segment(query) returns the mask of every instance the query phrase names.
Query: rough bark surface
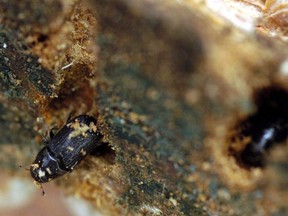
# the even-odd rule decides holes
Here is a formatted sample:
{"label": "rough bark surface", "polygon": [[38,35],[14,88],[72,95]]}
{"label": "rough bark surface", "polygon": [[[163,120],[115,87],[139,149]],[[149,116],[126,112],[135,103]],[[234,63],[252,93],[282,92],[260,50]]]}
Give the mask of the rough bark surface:
{"label": "rough bark surface", "polygon": [[[287,68],[283,69],[288,52],[284,48],[288,45],[258,33],[246,34],[201,8],[182,6],[173,1],[98,0],[86,2],[58,0],[48,1],[0,1],[0,161],[1,171],[17,174],[19,164],[30,164],[41,147],[42,139],[53,127],[61,128],[69,115],[90,114],[98,119],[98,127],[103,135],[103,145],[65,177],[56,180],[57,184],[70,194],[76,194],[92,203],[99,212],[110,215],[269,215],[285,215],[288,210],[285,201],[288,197],[287,180],[287,144],[278,145],[269,150],[264,168],[245,167],[237,160],[238,154],[248,142],[242,140],[241,124],[260,110],[263,97],[285,110],[288,102],[278,102],[287,98]],[[282,95],[279,100],[273,100],[278,94]]]}

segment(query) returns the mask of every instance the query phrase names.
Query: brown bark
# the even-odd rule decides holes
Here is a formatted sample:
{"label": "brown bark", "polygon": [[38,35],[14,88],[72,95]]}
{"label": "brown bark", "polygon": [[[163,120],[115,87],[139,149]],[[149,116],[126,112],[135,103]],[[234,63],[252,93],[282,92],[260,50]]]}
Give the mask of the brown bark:
{"label": "brown bark", "polygon": [[[287,163],[284,159],[287,155],[287,144],[273,147],[266,158],[268,164],[261,168],[247,167],[237,161],[238,153],[244,149],[248,141],[241,138],[241,124],[261,109],[257,100],[264,91],[273,92],[266,97],[268,101],[277,96],[279,88],[284,100],[287,94],[287,75],[283,71],[283,63],[287,54],[286,45],[259,33],[247,34],[222,21],[203,9],[178,5],[175,1],[91,0],[89,5],[76,1],[71,4],[67,1],[34,1],[29,4],[25,1],[2,1],[0,8],[1,15],[0,44],[1,62],[0,69],[0,159],[3,172],[13,171],[17,173],[17,164],[28,164],[33,161],[40,147],[41,135],[47,134],[51,128],[63,126],[69,114],[89,114],[97,117],[99,129],[104,136],[103,146],[85,160],[71,173],[55,182],[69,193],[76,194],[89,201],[101,212],[111,215],[205,215],[209,214],[232,215],[256,215],[288,212],[286,203],[278,200],[287,200]],[[287,102],[277,102],[276,106],[284,109]]]}

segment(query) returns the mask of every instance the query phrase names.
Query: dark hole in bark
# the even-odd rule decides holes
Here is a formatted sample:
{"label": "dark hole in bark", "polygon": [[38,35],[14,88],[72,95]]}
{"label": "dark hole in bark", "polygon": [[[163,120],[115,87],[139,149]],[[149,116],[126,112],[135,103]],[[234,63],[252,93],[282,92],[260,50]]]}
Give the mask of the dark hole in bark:
{"label": "dark hole in bark", "polygon": [[110,164],[115,164],[115,160],[116,156],[115,150],[113,150],[111,146],[107,143],[103,143],[97,147],[91,154],[92,155],[96,157],[101,157],[107,161],[109,165]]}
{"label": "dark hole in bark", "polygon": [[[288,133],[288,92],[285,90],[278,87],[268,87],[257,92],[255,96],[255,103],[257,108],[255,113],[249,116],[238,124],[237,123],[236,130],[238,131],[235,136],[230,140],[239,140],[238,146],[242,144],[245,146],[234,148],[230,145],[229,151],[232,156],[234,156],[239,165],[245,168],[259,167],[264,168],[267,161],[267,157],[269,157],[269,151],[276,145],[283,143],[287,139]],[[247,138],[248,142],[244,142],[245,138]]]}
{"label": "dark hole in bark", "polygon": [[38,37],[38,42],[42,43],[46,41],[48,38],[48,36],[44,34],[40,34]]}

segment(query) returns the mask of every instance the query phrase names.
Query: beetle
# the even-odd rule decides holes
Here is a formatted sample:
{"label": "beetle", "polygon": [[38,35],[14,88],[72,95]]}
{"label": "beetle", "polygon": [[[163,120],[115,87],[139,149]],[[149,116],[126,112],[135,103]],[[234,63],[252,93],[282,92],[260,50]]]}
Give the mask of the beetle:
{"label": "beetle", "polygon": [[66,124],[54,135],[51,133],[50,141],[47,142],[45,147],[42,148],[38,154],[35,160],[30,167],[30,171],[31,175],[36,182],[40,183],[44,183],[48,182],[65,174],[73,170],[73,169],[86,155],[91,153],[95,148],[99,146],[102,136],[96,126],[97,121],[94,117],[86,115],[80,115],[70,120],[68,119]]}
{"label": "beetle", "polygon": [[243,119],[235,125],[234,131],[231,138],[231,143],[228,150],[230,155],[234,157],[240,166],[247,169],[256,168],[264,168],[269,162],[269,156],[271,149],[278,145],[284,144],[288,136],[288,111],[287,113],[288,105],[288,93],[286,89],[284,89],[278,85],[265,87],[256,91],[253,96],[255,107],[256,108],[255,112]]}
{"label": "beetle", "polygon": [[246,144],[245,148],[241,151],[238,158],[243,165],[247,167],[264,167],[266,163],[266,156],[270,149],[277,144],[282,143],[287,137],[287,120],[285,116],[280,114],[282,113],[277,110],[280,113],[278,117],[278,113],[272,110],[268,112],[264,111],[260,111],[246,120],[247,121],[242,124],[246,124],[246,128],[242,129],[242,135],[250,139],[250,141]]}
{"label": "beetle", "polygon": [[261,127],[259,126],[256,131],[252,131],[250,136],[251,140],[252,141],[248,144],[246,146],[240,154],[240,156],[242,160],[246,165],[254,167],[263,167],[265,163],[265,157],[264,157],[267,151],[276,143],[284,139],[285,135],[285,131],[282,130],[284,130],[278,122],[274,122],[265,127]]}

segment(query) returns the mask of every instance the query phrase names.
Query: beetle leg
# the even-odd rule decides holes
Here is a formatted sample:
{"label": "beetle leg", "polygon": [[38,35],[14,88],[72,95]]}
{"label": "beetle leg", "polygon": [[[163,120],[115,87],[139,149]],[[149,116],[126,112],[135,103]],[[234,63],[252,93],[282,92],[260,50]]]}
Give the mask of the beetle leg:
{"label": "beetle leg", "polygon": [[50,140],[50,139],[48,135],[44,135],[46,136],[42,136],[43,141],[44,140],[46,146],[49,142]]}
{"label": "beetle leg", "polygon": [[74,115],[75,117],[75,111],[71,111],[69,114],[67,119],[66,122],[69,122]]}
{"label": "beetle leg", "polygon": [[49,133],[50,138],[51,140],[54,136],[54,134],[52,130],[54,129],[51,129]]}
{"label": "beetle leg", "polygon": [[55,127],[51,128],[51,129],[49,133],[50,140],[54,137],[55,133],[54,132],[59,130],[59,128],[58,127]]}
{"label": "beetle leg", "polygon": [[44,135],[42,137],[43,141],[44,139],[45,145],[49,145],[48,144],[53,137],[54,137],[54,132],[52,131],[57,129],[58,128],[54,127],[49,131],[49,135],[48,132]]}
{"label": "beetle leg", "polygon": [[76,161],[75,164],[74,163],[70,169],[70,171],[71,173],[74,168],[78,163],[78,161]]}

